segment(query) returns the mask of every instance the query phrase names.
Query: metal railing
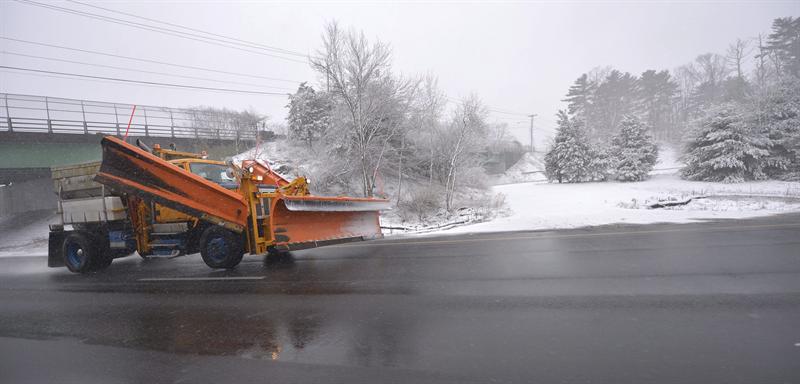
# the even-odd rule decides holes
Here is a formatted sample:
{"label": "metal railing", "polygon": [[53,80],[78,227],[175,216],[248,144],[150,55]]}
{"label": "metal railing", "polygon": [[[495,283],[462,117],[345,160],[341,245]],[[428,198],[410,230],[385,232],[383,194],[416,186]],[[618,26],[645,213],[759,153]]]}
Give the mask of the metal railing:
{"label": "metal railing", "polygon": [[[132,104],[117,103],[16,94],[0,93],[0,131],[38,133],[101,134],[120,135],[125,134],[133,108]],[[204,110],[137,105],[133,116],[128,135],[133,136],[233,140],[254,140],[259,122],[241,122],[231,113],[221,113]]]}

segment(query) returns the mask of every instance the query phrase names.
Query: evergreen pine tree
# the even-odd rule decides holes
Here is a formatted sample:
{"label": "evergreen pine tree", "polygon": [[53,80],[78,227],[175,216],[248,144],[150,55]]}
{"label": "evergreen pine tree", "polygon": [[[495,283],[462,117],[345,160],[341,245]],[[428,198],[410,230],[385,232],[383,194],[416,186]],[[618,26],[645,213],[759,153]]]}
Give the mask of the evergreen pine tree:
{"label": "evergreen pine tree", "polygon": [[612,70],[605,79],[603,83],[599,85],[595,94],[595,99],[594,104],[597,114],[593,123],[596,127],[596,134],[591,139],[607,142],[617,129],[620,122],[623,116],[633,112],[636,105],[637,96],[637,78],[629,73],[623,73],[617,70]]}
{"label": "evergreen pine tree", "polygon": [[570,116],[582,116],[585,118],[588,109],[590,108],[596,87],[597,85],[588,80],[588,74],[584,74],[579,77],[569,89],[565,99],[561,100],[568,103],[568,112]]}
{"label": "evergreen pine tree", "polygon": [[318,93],[304,82],[300,84],[296,93],[289,95],[290,103],[286,106],[290,109],[287,118],[289,131],[292,137],[298,140],[304,141],[310,149],[313,142],[321,137],[325,132],[331,123],[331,116],[333,105],[327,94],[323,93]]}
{"label": "evergreen pine tree", "polygon": [[769,176],[779,178],[800,179],[800,79],[792,77],[786,77],[779,83],[762,104],[760,111],[756,113],[754,124],[761,127],[760,131],[768,136],[772,143],[769,155],[766,159],[766,172]]}
{"label": "evergreen pine tree", "polygon": [[629,115],[622,120],[618,134],[613,137],[612,141],[611,152],[612,162],[616,179],[623,181],[640,181],[646,179],[648,174],[653,168],[656,162],[658,153],[658,149],[652,138],[647,132],[647,127],[633,116]]}
{"label": "evergreen pine tree", "polygon": [[589,149],[590,160],[587,169],[587,180],[596,181],[603,181],[607,180],[611,172],[612,160],[609,149],[601,143],[599,144],[594,144]]}
{"label": "evergreen pine tree", "polygon": [[675,126],[674,117],[674,110],[677,99],[679,87],[677,83],[673,80],[669,72],[665,70],[661,71],[649,70],[642,73],[639,79],[637,88],[638,102],[638,116],[641,116],[652,131],[653,136],[661,140],[672,140],[679,139],[679,135],[676,135],[677,130]]}
{"label": "evergreen pine tree", "polygon": [[549,181],[568,182],[578,182],[585,181],[588,176],[589,166],[591,162],[591,150],[582,126],[570,120],[566,112],[562,110],[558,114],[558,127],[552,148],[545,154],[545,171]]}
{"label": "evergreen pine tree", "polygon": [[800,18],[787,17],[774,20],[772,28],[773,32],[768,36],[768,43],[765,48],[767,52],[773,52],[777,57],[780,74],[800,77]]}
{"label": "evergreen pine tree", "polygon": [[770,140],[764,135],[748,126],[741,115],[737,112],[738,106],[731,104],[725,104],[714,109],[696,126],[689,132],[684,149],[683,158],[686,164],[681,174],[687,179],[694,180],[732,182],[740,182],[745,180],[762,179],[766,177],[763,170],[765,159],[769,154]]}

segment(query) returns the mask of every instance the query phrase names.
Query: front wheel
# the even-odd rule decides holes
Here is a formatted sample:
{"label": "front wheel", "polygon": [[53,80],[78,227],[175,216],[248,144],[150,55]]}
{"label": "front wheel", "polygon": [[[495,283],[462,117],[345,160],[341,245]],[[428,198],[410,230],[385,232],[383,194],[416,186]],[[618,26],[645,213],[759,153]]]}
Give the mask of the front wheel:
{"label": "front wheel", "polygon": [[242,259],[243,255],[243,245],[240,236],[222,227],[216,226],[212,226],[205,229],[202,234],[200,240],[200,252],[204,261],[209,267],[217,269],[223,268],[228,269],[236,267]]}

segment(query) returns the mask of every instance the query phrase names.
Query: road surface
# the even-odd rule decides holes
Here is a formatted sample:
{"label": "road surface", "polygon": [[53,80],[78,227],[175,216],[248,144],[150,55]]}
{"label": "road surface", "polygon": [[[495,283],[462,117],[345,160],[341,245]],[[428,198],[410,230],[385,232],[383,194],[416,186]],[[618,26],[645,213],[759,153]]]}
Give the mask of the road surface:
{"label": "road surface", "polygon": [[198,255],[144,261],[135,256],[116,260],[106,272],[78,276],[61,269],[46,269],[44,257],[0,258],[0,383],[225,382],[470,383],[800,383],[800,215],[785,215],[771,218],[678,225],[616,226],[571,230],[392,239],[309,250],[278,259],[248,256],[235,271],[209,271]]}

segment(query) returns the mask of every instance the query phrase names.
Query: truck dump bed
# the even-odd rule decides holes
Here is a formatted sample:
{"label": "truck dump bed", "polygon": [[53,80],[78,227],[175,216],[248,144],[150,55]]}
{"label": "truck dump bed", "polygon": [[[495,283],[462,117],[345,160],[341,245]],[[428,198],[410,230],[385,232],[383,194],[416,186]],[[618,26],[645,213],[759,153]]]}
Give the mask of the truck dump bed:
{"label": "truck dump bed", "polygon": [[123,220],[127,217],[124,205],[118,196],[109,195],[103,185],[93,180],[100,168],[101,162],[90,162],[81,164],[53,167],[51,171],[55,191],[58,195],[58,212],[61,217],[61,224],[80,224],[110,221]]}

